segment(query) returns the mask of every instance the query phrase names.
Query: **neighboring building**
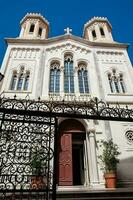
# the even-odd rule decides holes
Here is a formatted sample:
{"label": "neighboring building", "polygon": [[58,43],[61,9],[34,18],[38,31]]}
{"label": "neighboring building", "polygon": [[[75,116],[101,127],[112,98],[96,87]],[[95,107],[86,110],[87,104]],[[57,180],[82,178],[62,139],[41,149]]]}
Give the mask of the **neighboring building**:
{"label": "neighboring building", "polygon": [[[64,35],[48,38],[49,24],[47,20],[39,14],[31,13],[25,16],[21,22],[21,29],[19,37],[15,38],[7,38],[6,41],[8,45],[4,60],[1,68],[1,72],[4,76],[1,87],[1,92],[4,92],[4,97],[13,97],[17,94],[17,98],[24,98],[27,96],[32,99],[51,100],[59,101],[62,100],[70,102],[74,100],[83,102],[88,101],[93,97],[97,97],[113,105],[117,102],[123,105],[127,105],[132,106],[133,102],[133,69],[127,51],[128,45],[126,44],[115,42],[112,35],[112,28],[107,18],[94,17],[84,25],[83,37],[72,36],[71,29],[67,28]],[[59,118],[58,120],[60,133],[59,143],[58,176],[58,184],[62,190],[66,186],[69,188],[79,186],[90,188],[104,188],[103,172],[98,161],[98,156],[103,148],[100,145],[100,140],[112,138],[114,142],[118,144],[121,152],[120,158],[120,162],[118,166],[118,177],[119,183],[125,186],[133,186],[133,175],[132,171],[133,159],[133,124],[129,122],[115,122],[92,120],[83,120]]]}

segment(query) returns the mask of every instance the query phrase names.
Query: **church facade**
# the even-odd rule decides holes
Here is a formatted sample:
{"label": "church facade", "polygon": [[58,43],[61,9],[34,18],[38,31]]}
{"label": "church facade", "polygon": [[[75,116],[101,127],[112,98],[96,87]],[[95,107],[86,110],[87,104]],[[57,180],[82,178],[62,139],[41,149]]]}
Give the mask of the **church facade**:
{"label": "church facade", "polygon": [[[119,102],[121,106],[129,105],[132,109],[133,103],[133,69],[127,51],[128,45],[114,41],[112,34],[112,28],[107,18],[98,17],[94,17],[84,25],[83,37],[74,36],[71,29],[65,28],[65,34],[57,37],[48,38],[49,24],[47,20],[39,14],[33,13],[29,13],[21,20],[21,29],[19,37],[15,38],[5,38],[8,45],[1,69],[1,73],[5,75],[1,85],[1,92],[6,97],[13,98],[15,94],[19,98],[23,99],[28,96],[28,98],[37,100],[38,99],[49,101],[64,101],[69,102],[73,101],[86,102],[95,97],[103,100],[113,105]],[[103,170],[101,168],[98,157],[102,151],[101,140],[107,140],[111,138],[119,147],[121,153],[117,171],[118,175],[118,183],[126,187],[133,185],[133,175],[132,171],[133,159],[133,124],[130,122],[117,122],[62,118],[58,118],[59,130],[58,159],[57,173],[58,177],[57,184],[59,189],[86,188],[92,188],[97,189],[104,188]]]}

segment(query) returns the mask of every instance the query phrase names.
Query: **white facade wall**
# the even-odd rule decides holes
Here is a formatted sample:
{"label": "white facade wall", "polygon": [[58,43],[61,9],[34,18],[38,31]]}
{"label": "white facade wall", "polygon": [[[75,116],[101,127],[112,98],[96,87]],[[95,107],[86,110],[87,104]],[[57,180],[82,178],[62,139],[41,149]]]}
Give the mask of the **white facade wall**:
{"label": "white facade wall", "polygon": [[[19,98],[25,98],[28,94],[28,98],[35,99],[41,98],[41,100],[50,100],[49,89],[50,65],[52,61],[59,61],[61,70],[60,87],[60,93],[61,99],[65,98],[64,87],[64,57],[65,53],[72,53],[74,62],[74,73],[75,95],[76,101],[81,96],[84,98],[90,98],[97,97],[106,101],[112,104],[118,102],[124,106],[129,104],[132,108],[133,98],[133,70],[126,49],[122,47],[116,47],[112,45],[107,47],[101,44],[101,46],[92,45],[88,45],[84,42],[78,41],[71,37],[71,39],[58,39],[45,44],[38,42],[38,44],[27,40],[24,44],[20,38],[18,43],[13,42],[9,43],[2,66],[1,71],[4,75],[1,88],[1,92],[4,96],[13,98],[14,94]],[[133,130],[133,126],[132,123],[122,122],[109,122],[93,120],[81,120],[86,129],[86,155],[87,153],[86,160],[87,165],[86,174],[86,179],[85,186],[102,187],[104,186],[103,173],[98,162],[98,156],[102,149],[99,141],[102,139],[113,138],[114,142],[118,144],[121,152],[120,161],[118,168],[118,179],[126,185],[133,184],[133,175],[132,170],[133,156],[133,142],[130,144],[125,136],[126,130]],[[23,65],[25,71],[26,70],[30,71],[30,79],[29,86],[27,91],[14,91],[10,90],[10,86],[13,73],[15,69],[18,73]],[[126,89],[126,93],[111,93],[107,77],[107,73],[114,69],[123,74]],[[87,68],[90,93],[87,96],[83,95],[80,95],[78,83],[77,72],[78,63],[82,61],[86,62]]]}

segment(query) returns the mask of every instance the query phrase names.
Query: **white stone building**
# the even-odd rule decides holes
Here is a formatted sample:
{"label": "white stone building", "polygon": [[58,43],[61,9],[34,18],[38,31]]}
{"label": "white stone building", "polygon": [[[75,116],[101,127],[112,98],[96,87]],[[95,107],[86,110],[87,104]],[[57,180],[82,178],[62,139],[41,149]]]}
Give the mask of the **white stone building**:
{"label": "white stone building", "polygon": [[[18,98],[24,98],[27,96],[31,99],[38,99],[39,96],[43,100],[61,100],[70,101],[75,99],[78,101],[87,101],[95,96],[111,104],[118,102],[123,105],[129,104],[131,107],[133,103],[133,69],[127,51],[128,45],[114,41],[112,34],[112,28],[107,18],[94,17],[84,25],[83,36],[81,37],[74,36],[69,28],[67,28],[64,35],[48,38],[49,24],[45,18],[39,14],[31,13],[25,16],[21,22],[21,29],[19,37],[15,38],[5,38],[8,45],[1,69],[1,73],[5,75],[1,85],[1,93],[3,92],[6,97],[12,97],[16,94]],[[133,124],[129,122],[115,122],[91,120],[59,119],[58,122],[60,126],[61,134],[60,141],[68,141],[69,151],[71,158],[69,165],[62,169],[62,161],[59,155],[59,163],[58,172],[59,176],[58,185],[62,188],[84,187],[91,188],[104,188],[103,172],[99,166],[98,159],[101,150],[99,140],[113,138],[113,141],[118,144],[121,152],[120,161],[118,168],[118,177],[119,183],[125,186],[133,185],[133,174],[132,170],[133,160]],[[62,155],[66,161],[65,150]],[[77,178],[76,174],[80,176]]]}

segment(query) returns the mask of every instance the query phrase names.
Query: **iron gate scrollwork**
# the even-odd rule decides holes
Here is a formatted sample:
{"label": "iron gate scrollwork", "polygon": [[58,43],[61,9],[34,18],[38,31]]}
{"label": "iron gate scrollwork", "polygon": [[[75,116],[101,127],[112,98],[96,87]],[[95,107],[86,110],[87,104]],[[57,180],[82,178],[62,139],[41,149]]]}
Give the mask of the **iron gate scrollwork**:
{"label": "iron gate scrollwork", "polygon": [[[51,198],[54,200],[56,199],[56,172],[57,152],[56,150],[58,137],[57,136],[57,117],[64,117],[88,119],[108,120],[115,121],[129,121],[133,122],[133,109],[126,107],[125,108],[121,107],[117,104],[115,106],[111,106],[108,104],[95,98],[87,102],[80,102],[72,101],[74,102],[56,101],[41,101],[39,98],[38,101],[32,100],[27,100],[25,99],[21,100],[14,98],[15,99],[4,98],[0,98],[0,200],[18,200],[23,199],[28,200],[32,199],[37,200],[48,200]],[[36,183],[33,181],[35,176],[32,163],[34,156],[41,160],[42,167],[42,172],[43,180],[46,179],[43,185],[42,182]],[[40,185],[38,188],[35,186]]]}
{"label": "iron gate scrollwork", "polygon": [[[0,199],[30,199],[32,195],[33,199],[48,199],[52,192],[53,180],[53,162],[54,142],[55,122],[55,118],[42,116],[39,116],[39,113],[32,114],[27,112],[23,113],[20,111],[23,105],[23,101],[18,101],[16,105],[14,103],[14,109],[12,108],[13,113],[9,113],[5,110],[2,112],[0,112],[0,192]],[[32,162],[33,162],[33,154],[38,159],[40,159],[42,167],[41,176],[43,181],[34,179],[37,174],[34,174]],[[11,108],[11,100],[5,102],[6,107]],[[15,114],[14,110],[19,108],[19,113]],[[34,164],[39,166],[40,162],[39,164],[37,159]],[[39,197],[37,195],[40,190]],[[24,191],[20,194],[20,191]],[[28,196],[30,192],[30,197]]]}

